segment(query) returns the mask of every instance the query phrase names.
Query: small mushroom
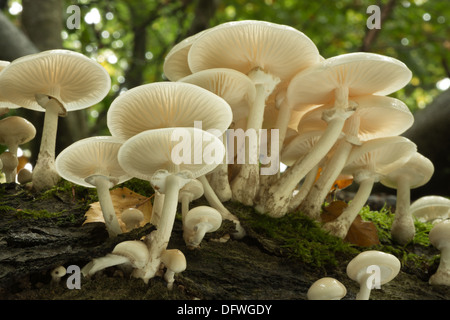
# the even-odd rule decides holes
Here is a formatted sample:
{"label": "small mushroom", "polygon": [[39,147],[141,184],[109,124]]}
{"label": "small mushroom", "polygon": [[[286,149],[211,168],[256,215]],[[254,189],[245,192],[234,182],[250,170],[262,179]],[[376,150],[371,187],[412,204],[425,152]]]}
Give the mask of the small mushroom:
{"label": "small mushroom", "polygon": [[93,276],[97,272],[112,266],[121,265],[131,266],[133,269],[132,276],[138,278],[143,278],[144,270],[149,258],[149,253],[147,245],[144,242],[136,240],[130,240],[121,242],[115,246],[112,252],[103,257],[95,258],[81,269],[82,274],[87,277]]}
{"label": "small mushroom", "polygon": [[400,271],[401,265],[400,261],[394,255],[375,250],[369,250],[361,253],[351,260],[347,267],[347,274],[349,278],[359,283],[360,287],[360,290],[356,296],[356,300],[369,300],[371,290],[374,288],[380,288],[379,286],[387,283],[396,277]]}
{"label": "small mushroom", "polygon": [[22,185],[32,182],[32,172],[26,168],[21,168],[17,174],[17,182]]}
{"label": "small mushroom", "polygon": [[144,220],[144,215],[142,211],[136,208],[128,208],[123,211],[122,210],[121,219],[124,224],[125,222],[126,229],[127,231],[131,231],[131,230],[139,227],[141,222]]}
{"label": "small mushroom", "polygon": [[335,279],[330,277],[324,277],[314,282],[308,290],[307,295],[308,300],[341,300],[347,293],[347,289],[342,283]]}
{"label": "small mushroom", "polygon": [[122,168],[119,164],[117,157],[119,150],[123,143],[122,140],[109,136],[96,136],[83,139],[76,142],[64,149],[57,157],[55,163],[58,174],[63,178],[76,184],[89,188],[96,188],[106,227],[110,237],[114,237],[122,233],[112,201],[109,189],[115,185],[126,181],[132,178]]}
{"label": "small mushroom", "polygon": [[210,232],[214,232],[218,230],[222,223],[222,217],[220,213],[215,209],[207,206],[199,206],[189,210],[186,216],[183,223],[183,237],[187,246],[191,248],[197,248],[200,244],[204,237],[206,233]]}
{"label": "small mushroom", "polygon": [[51,283],[51,285],[56,285],[60,282],[61,278],[65,276],[66,274],[66,268],[63,266],[59,266],[55,268],[50,273],[52,278]]}
{"label": "small mushroom", "polygon": [[10,183],[15,182],[16,176],[15,172],[16,172],[18,164],[18,159],[16,155],[8,151],[6,151],[1,154],[0,155],[0,159],[2,163],[2,170],[5,176],[5,179],[6,183]]}
{"label": "small mushroom", "polygon": [[450,218],[450,199],[441,196],[433,195],[428,196],[424,196],[416,200],[411,204],[410,209],[410,214],[414,217],[421,222],[427,222],[436,223]]}
{"label": "small mushroom", "polygon": [[181,202],[182,210],[182,220],[184,221],[187,214],[189,210],[189,204],[193,201],[200,198],[204,193],[204,190],[203,185],[198,179],[194,179],[188,183],[182,188],[181,189],[180,188],[178,201]]}
{"label": "small mushroom", "polygon": [[184,271],[185,271],[187,263],[186,264],[186,259],[184,255],[180,250],[176,249],[170,249],[164,251],[161,256],[161,261],[163,265],[167,268],[164,277],[167,283],[167,288],[172,291],[173,287],[174,279],[175,275]]}
{"label": "small mushroom", "polygon": [[445,220],[434,225],[429,234],[429,239],[431,244],[437,248],[440,252],[440,262],[437,270],[435,274],[430,277],[429,282],[432,285],[443,285],[450,286],[450,224],[450,220]]}
{"label": "small mushroom", "polygon": [[10,152],[17,155],[18,146],[26,143],[30,141],[34,138],[36,134],[36,130],[33,124],[24,118],[17,116],[10,116],[0,120],[0,144],[6,145]]}
{"label": "small mushroom", "polygon": [[391,234],[393,239],[400,244],[405,245],[415,237],[415,229],[414,220],[410,212],[410,190],[422,186],[428,182],[434,172],[434,167],[431,161],[419,153],[417,151],[409,160],[409,161],[399,168],[390,172],[381,179],[380,182],[387,187],[397,189],[397,196],[394,220],[391,229]]}

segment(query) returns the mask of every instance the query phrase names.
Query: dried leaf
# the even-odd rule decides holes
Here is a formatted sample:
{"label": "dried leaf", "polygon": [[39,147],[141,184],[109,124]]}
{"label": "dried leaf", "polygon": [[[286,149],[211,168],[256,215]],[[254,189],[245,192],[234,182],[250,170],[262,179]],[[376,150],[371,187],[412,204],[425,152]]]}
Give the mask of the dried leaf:
{"label": "dried leaf", "polygon": [[[150,222],[152,211],[151,197],[146,197],[134,192],[128,188],[124,187],[125,188],[117,188],[110,191],[111,197],[115,211],[119,221],[119,224],[123,232],[126,232],[125,224],[121,221],[121,217],[122,211],[126,209],[131,207],[136,208],[142,211],[144,215],[144,219],[139,226],[143,226]],[[94,203],[90,204],[90,208],[85,214],[86,219],[84,223],[100,222],[104,223],[104,220],[101,208],[99,202]]]}
{"label": "dried leaf", "polygon": [[[376,227],[372,222],[365,221],[358,215],[353,222],[344,240],[353,244],[363,247],[367,247],[379,244],[379,239]],[[343,210],[348,206],[346,202],[342,201],[333,201],[326,207],[325,207],[321,216],[322,222],[329,222],[334,220],[342,214]]]}

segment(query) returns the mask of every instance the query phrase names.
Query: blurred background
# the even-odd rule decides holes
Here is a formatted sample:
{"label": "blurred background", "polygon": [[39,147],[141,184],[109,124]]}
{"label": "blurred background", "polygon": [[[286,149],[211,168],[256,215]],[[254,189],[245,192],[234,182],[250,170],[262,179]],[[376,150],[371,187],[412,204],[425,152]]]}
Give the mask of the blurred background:
{"label": "blurred background", "polygon": [[[142,84],[166,80],[163,73],[164,57],[173,46],[185,38],[210,27],[229,21],[251,19],[268,21],[293,27],[301,31],[311,38],[324,58],[346,53],[362,51],[382,54],[399,59],[411,69],[413,76],[409,86],[391,95],[405,102],[414,114],[416,120],[412,128],[404,134],[418,145],[419,152],[430,159],[435,165],[435,174],[428,184],[413,191],[413,198],[426,194],[450,195],[450,81],[450,3],[446,0],[391,0],[379,1],[361,0],[313,1],[291,0],[175,0],[171,1],[135,0],[0,0],[0,60],[11,61],[25,55],[56,48],[63,48],[80,52],[102,64],[111,75],[112,85],[110,93],[101,103],[84,110],[70,113],[66,118],[60,118],[56,153],[77,140],[91,136],[109,134],[106,124],[106,112],[113,99],[126,90]],[[37,130],[36,138],[23,147],[22,164],[33,164],[37,156],[44,113],[14,109],[4,116],[20,115],[32,122]],[[380,7],[381,29],[369,29],[366,23],[371,14],[366,11],[371,4]]]}

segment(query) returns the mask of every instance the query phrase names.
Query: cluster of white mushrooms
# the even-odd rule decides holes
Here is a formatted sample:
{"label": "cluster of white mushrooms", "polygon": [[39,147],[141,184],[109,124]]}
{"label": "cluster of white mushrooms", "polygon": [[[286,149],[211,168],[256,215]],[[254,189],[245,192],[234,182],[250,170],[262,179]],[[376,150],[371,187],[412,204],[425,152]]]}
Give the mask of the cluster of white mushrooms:
{"label": "cluster of white mushrooms", "polygon": [[[335,181],[344,174],[360,185],[355,197],[337,219],[322,226],[332,234],[343,238],[367,200],[374,184],[378,182],[397,190],[397,206],[392,232],[393,239],[401,244],[411,242],[415,233],[413,216],[410,211],[410,190],[428,183],[434,169],[432,163],[418,152],[415,144],[400,135],[413,124],[413,116],[404,103],[388,95],[404,87],[411,80],[411,71],[401,62],[393,58],[371,53],[349,53],[326,59],[321,56],[313,42],[303,33],[291,27],[262,21],[239,21],[221,24],[190,37],[173,47],[164,60],[164,73],[169,81],[140,85],[119,95],[108,108],[107,125],[111,135],[91,137],[75,142],[55,157],[55,146],[58,117],[99,103],[110,91],[111,81],[107,72],[101,65],[82,55],[68,50],[53,50],[23,57],[5,65],[0,74],[0,101],[11,104],[5,108],[21,107],[46,112],[40,150],[31,180],[33,189],[39,191],[54,186],[61,177],[82,186],[96,188],[108,233],[112,237],[141,225],[142,213],[135,209],[116,214],[108,189],[134,177],[148,181],[155,191],[151,222],[157,228],[143,240],[121,242],[110,254],[94,260],[83,268],[83,274],[89,276],[112,265],[132,266],[132,275],[147,281],[166,268],[165,278],[171,288],[176,273],[186,269],[186,258],[179,249],[167,249],[179,202],[181,206],[185,242],[190,247],[199,247],[205,233],[217,230],[225,219],[235,222],[237,239],[246,235],[237,218],[222,203],[231,200],[255,207],[259,213],[279,218],[297,209],[320,222],[321,207]],[[229,128],[256,134],[256,145],[230,143]],[[263,176],[260,171],[271,164],[262,161],[263,149],[276,154],[277,173]],[[203,195],[211,206],[190,207],[190,203]],[[230,157],[237,150],[244,150],[244,162],[235,164]],[[272,139],[263,139],[263,129],[270,130]],[[279,160],[287,165],[287,169],[280,173]],[[0,125],[1,139],[10,129],[1,130],[5,118]],[[13,152],[14,146],[8,144],[9,152]],[[20,135],[20,143],[28,141]]]}

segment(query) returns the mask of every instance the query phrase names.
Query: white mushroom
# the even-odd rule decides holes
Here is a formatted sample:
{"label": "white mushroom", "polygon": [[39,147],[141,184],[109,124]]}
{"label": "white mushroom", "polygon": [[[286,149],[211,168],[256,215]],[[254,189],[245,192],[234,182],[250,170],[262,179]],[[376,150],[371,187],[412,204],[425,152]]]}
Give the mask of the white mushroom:
{"label": "white mushroom", "polygon": [[141,222],[144,220],[144,215],[142,211],[136,208],[128,208],[124,210],[123,210],[121,214],[120,220],[125,224],[126,228],[127,231],[131,231],[131,230],[139,227]]}
{"label": "white mushroom", "polygon": [[431,161],[419,153],[417,151],[403,166],[385,175],[380,181],[384,185],[390,188],[397,189],[397,196],[394,220],[391,229],[392,239],[400,244],[405,245],[415,237],[415,229],[414,220],[410,212],[410,190],[422,186],[428,182],[434,172],[434,167]]}
{"label": "white mushroom", "polygon": [[51,280],[50,284],[52,285],[56,285],[60,282],[61,278],[65,276],[66,274],[66,268],[63,266],[58,266],[52,270],[50,274],[52,279]]}
{"label": "white mushroom", "polygon": [[176,249],[170,249],[164,251],[161,256],[161,260],[162,264],[166,267],[166,271],[164,275],[164,279],[166,280],[168,289],[172,291],[173,287],[174,279],[175,275],[184,271],[185,271],[187,265],[185,256],[180,250]]}
{"label": "white mushroom", "polygon": [[30,182],[32,182],[32,172],[26,168],[21,168],[17,174],[17,182],[22,185],[24,185]]}
{"label": "white mushroom", "polygon": [[0,120],[0,144],[8,146],[8,151],[16,155],[17,155],[18,146],[26,143],[30,141],[34,138],[36,134],[36,130],[33,124],[24,118],[17,116],[10,116]]}
{"label": "white mushroom", "polygon": [[420,222],[427,222],[436,223],[450,218],[450,199],[442,196],[431,195],[429,196],[424,196],[414,201],[410,206],[410,214]]}
{"label": "white mushroom", "polygon": [[105,68],[91,59],[79,53],[67,50],[49,50],[19,58],[13,61],[1,72],[0,83],[0,96],[24,108],[45,112],[41,143],[37,162],[33,170],[33,188],[38,191],[52,187],[60,178],[55,168],[55,152],[58,116],[64,116],[70,111],[82,109],[92,106],[102,100],[110,90],[111,80]]}
{"label": "white mushroom", "polygon": [[185,218],[183,222],[183,237],[185,242],[187,246],[191,248],[198,248],[206,233],[213,232],[217,231],[220,227],[222,223],[222,218],[220,214],[216,209],[206,206],[199,206],[192,209],[187,213]]}
{"label": "white mushroom", "polygon": [[[298,72],[318,62],[320,56],[314,43],[303,33],[291,27],[262,21],[245,20],[245,21],[230,22],[214,27],[193,42],[188,54],[189,67],[193,73],[212,68],[225,68],[234,69],[248,76],[254,83],[256,90],[256,98],[249,114],[246,129],[255,131],[258,137],[263,122],[266,100],[275,90],[279,84],[287,82]],[[238,174],[231,183],[233,199],[248,205],[252,205],[259,188],[259,145],[250,146],[247,152],[247,162],[243,164]]]}
{"label": "white mushroom", "polygon": [[346,287],[342,283],[335,279],[330,277],[325,277],[316,281],[312,284],[308,290],[307,295],[308,300],[341,300],[346,295],[347,291]]}
{"label": "white mushroom", "polygon": [[55,162],[57,171],[61,177],[76,184],[89,188],[96,188],[106,228],[111,238],[122,233],[112,201],[109,189],[116,185],[132,178],[120,167],[117,157],[119,150],[123,143],[122,140],[109,136],[96,136],[77,141],[66,148],[58,155]]}
{"label": "white mushroom", "polygon": [[[313,219],[319,220],[322,205],[329,191],[347,163],[348,157],[352,149],[366,141],[373,139],[399,135],[408,129],[413,123],[414,119],[412,114],[406,104],[397,99],[389,97],[373,95],[354,97],[350,101],[357,106],[352,116],[346,120],[342,132],[342,136],[337,141],[333,148],[333,156],[327,160],[328,164],[321,173],[319,178],[301,205],[300,210]],[[302,131],[302,126],[305,125],[304,130],[308,130],[307,116],[316,117],[320,109],[315,109],[305,116],[299,123],[298,130]]]}
{"label": "white mushroom", "polygon": [[[360,142],[355,135],[359,132],[360,119],[356,116],[352,116],[356,108],[349,101],[355,97],[373,94],[381,96],[389,94],[402,88],[410,81],[412,75],[410,70],[401,62],[395,59],[376,54],[359,52],[341,55],[327,59],[297,74],[288,85],[286,103],[292,105],[302,104],[307,105],[330,104],[333,106],[321,114],[327,125],[325,132],[313,150],[308,155],[291,167],[287,169],[277,182],[270,187],[262,204],[263,211],[273,216],[281,216],[285,214],[290,195],[296,184],[300,180],[321,160],[338,140],[345,124],[347,125],[346,138],[349,142],[343,144],[335,153],[336,157],[346,158],[351,149],[351,145]],[[342,164],[342,161],[335,161],[336,165]]]}
{"label": "white mushroom", "polygon": [[429,234],[429,239],[431,244],[437,248],[440,252],[440,262],[437,270],[435,274],[430,277],[429,282],[432,285],[443,285],[450,286],[450,232],[450,220],[445,220],[434,225]]}
{"label": "white mushroom", "polygon": [[193,180],[186,184],[184,187],[180,189],[179,193],[179,197],[178,201],[181,203],[182,211],[182,221],[184,221],[187,214],[189,210],[189,204],[193,201],[198,199],[204,194],[204,190],[203,185],[199,180],[195,179],[193,179]]}
{"label": "white mushroom", "polygon": [[347,266],[347,274],[349,278],[359,283],[360,287],[360,290],[356,296],[356,300],[369,300],[371,290],[375,288],[380,289],[380,286],[387,283],[396,277],[400,271],[401,265],[400,261],[394,255],[374,250],[368,250],[370,251],[365,251],[359,254],[353,259],[350,262]]}
{"label": "white mushroom", "polygon": [[327,230],[332,234],[343,239],[345,238],[353,222],[369,198],[373,186],[384,175],[404,165],[417,150],[416,145],[408,139],[400,136],[394,136],[392,137],[380,138],[367,141],[360,146],[353,149],[348,158],[347,165],[344,169],[343,173],[353,175],[354,179],[359,185],[356,194],[349,204],[336,219],[326,223],[321,227]]}
{"label": "white mushroom", "polygon": [[[202,130],[190,127],[191,128],[167,128],[144,131],[127,140],[120,149],[118,156],[120,165],[132,176],[150,182],[155,190],[165,195],[163,208],[156,230],[150,234],[150,257],[149,262],[145,269],[144,281],[147,281],[155,275],[159,266],[161,254],[166,248],[170,239],[178,205],[179,190],[190,181],[209,172],[215,168],[221,160],[225,151],[223,143],[215,136]],[[206,163],[203,158],[203,153],[206,148],[214,149],[218,159],[218,163]],[[184,149],[185,159],[178,159],[180,150]],[[200,161],[194,161],[197,152],[201,155]],[[179,142],[181,136],[183,142]]]}
{"label": "white mushroom", "polygon": [[[223,98],[231,107],[233,115],[233,124],[248,116],[249,110],[255,99],[256,91],[253,83],[248,76],[236,70],[224,68],[213,68],[200,71],[178,80],[179,82],[190,83],[203,88]],[[215,170],[208,174],[208,179],[212,188],[222,202],[232,199],[232,193],[228,177],[228,171],[227,154],[223,163],[218,166]],[[225,135],[223,138],[224,144],[226,144],[227,138]]]}
{"label": "white mushroom", "polygon": [[149,259],[149,252],[147,246],[143,241],[131,240],[122,242],[116,245],[111,253],[103,257],[94,259],[81,269],[82,274],[86,277],[92,276],[97,272],[106,268],[118,265],[131,266],[132,270],[132,276],[138,278],[142,278],[142,271]]}

